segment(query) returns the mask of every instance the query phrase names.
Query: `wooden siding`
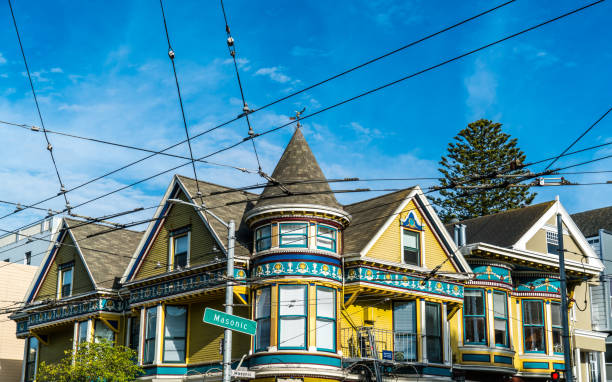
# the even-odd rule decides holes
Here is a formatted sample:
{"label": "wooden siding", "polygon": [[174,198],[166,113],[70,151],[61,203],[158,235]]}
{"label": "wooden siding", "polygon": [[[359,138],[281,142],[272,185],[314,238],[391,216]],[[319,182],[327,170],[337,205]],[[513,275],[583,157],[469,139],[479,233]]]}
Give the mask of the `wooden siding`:
{"label": "wooden siding", "polygon": [[72,349],[73,343],[73,324],[71,323],[68,325],[64,325],[52,332],[46,333],[48,341],[48,345],[40,344],[39,353],[39,363],[43,361],[50,363],[55,363],[66,357],[65,351]]}
{"label": "wooden siding", "polygon": [[[423,217],[418,209],[416,209],[414,202],[410,201],[399,215],[394,216],[392,222],[386,229],[365,255],[366,257],[387,261],[401,263],[402,247],[401,228],[401,221],[405,219],[410,212],[414,212],[418,219],[424,226],[422,246],[421,252],[425,259],[423,266],[432,269],[444,261],[447,257],[442,245],[438,240],[433,232],[434,228],[430,225],[425,223]],[[446,272],[455,272],[457,271],[451,262],[446,262],[439,271]]]}
{"label": "wooden siding", "polygon": [[[141,266],[135,277],[136,280],[150,277],[165,273],[168,271],[168,260],[170,232],[185,227],[190,227],[191,236],[190,243],[190,259],[189,263],[191,267],[214,260],[215,256],[223,256],[220,247],[218,253],[213,253],[213,245],[216,243],[211,233],[193,207],[179,204],[176,204],[171,207],[165,220],[157,236],[145,257]],[[222,237],[227,236],[227,232],[217,232]],[[185,196],[181,194],[178,199],[186,200]],[[159,263],[161,267],[156,266]]]}
{"label": "wooden siding", "polygon": [[58,278],[58,266],[67,262],[74,261],[73,280],[73,295],[85,293],[94,290],[93,285],[85,267],[74,245],[75,245],[70,235],[67,235],[58,251],[54,260],[50,267],[37,295],[34,301],[41,301],[47,299],[53,299],[57,296]]}
{"label": "wooden siding", "polygon": [[[532,251],[543,253],[548,253],[546,237],[546,229],[539,229],[536,233],[526,244],[526,249]],[[565,258],[569,260],[577,261],[581,261],[582,255],[577,254],[583,254],[583,252],[579,247],[574,238],[568,235],[563,235],[564,247],[567,251],[565,253]]]}

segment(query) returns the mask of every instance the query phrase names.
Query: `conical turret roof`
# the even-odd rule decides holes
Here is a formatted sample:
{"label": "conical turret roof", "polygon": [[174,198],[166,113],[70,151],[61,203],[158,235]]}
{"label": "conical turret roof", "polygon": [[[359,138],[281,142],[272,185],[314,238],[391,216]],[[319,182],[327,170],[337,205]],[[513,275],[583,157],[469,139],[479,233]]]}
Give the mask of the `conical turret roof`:
{"label": "conical turret roof", "polygon": [[261,194],[261,199],[256,203],[256,208],[282,204],[306,204],[324,206],[342,210],[342,206],[337,201],[317,161],[303,135],[300,128],[297,128],[275,168],[271,177],[276,181],[280,182],[289,193],[285,192],[282,187],[275,185],[268,185]]}

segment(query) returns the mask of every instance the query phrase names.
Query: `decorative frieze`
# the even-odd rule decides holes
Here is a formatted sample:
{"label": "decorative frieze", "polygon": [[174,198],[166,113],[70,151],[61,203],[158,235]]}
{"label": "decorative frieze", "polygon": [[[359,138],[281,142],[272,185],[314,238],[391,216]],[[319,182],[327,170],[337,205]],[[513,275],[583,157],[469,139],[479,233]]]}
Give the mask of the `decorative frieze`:
{"label": "decorative frieze", "polygon": [[299,260],[295,261],[280,261],[262,264],[256,266],[253,274],[255,278],[262,278],[280,276],[310,276],[326,278],[336,281],[342,281],[342,273],[341,268],[336,265],[306,260]]}

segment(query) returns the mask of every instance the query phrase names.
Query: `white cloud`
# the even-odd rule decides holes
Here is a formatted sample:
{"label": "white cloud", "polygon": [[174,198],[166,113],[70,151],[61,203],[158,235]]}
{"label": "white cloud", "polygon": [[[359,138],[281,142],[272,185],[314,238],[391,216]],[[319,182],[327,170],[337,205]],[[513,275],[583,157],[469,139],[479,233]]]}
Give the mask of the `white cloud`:
{"label": "white cloud", "polygon": [[292,80],[290,77],[282,73],[281,74],[282,68],[280,67],[270,67],[268,68],[264,68],[258,69],[255,73],[256,76],[267,76],[272,80],[281,83],[286,83]]}
{"label": "white cloud", "polygon": [[559,62],[560,60],[557,56],[545,50],[541,49],[529,44],[521,44],[513,48],[513,53],[519,56],[531,64],[534,68],[538,69],[548,67],[553,65]]}
{"label": "white cloud", "polygon": [[5,59],[2,53],[0,53],[0,64],[6,64],[7,62],[6,57]]}
{"label": "white cloud", "polygon": [[466,103],[470,111],[470,118],[485,118],[487,113],[491,113],[491,107],[497,102],[497,94],[496,92],[498,84],[497,80],[493,72],[489,70],[486,64],[479,58],[475,63],[475,67],[473,73],[464,80],[464,84],[468,93]]}
{"label": "white cloud", "polygon": [[[236,58],[236,63],[239,69],[246,71],[248,71],[252,68],[249,65],[250,61],[246,58]],[[233,59],[230,58],[223,61],[224,64],[229,65],[233,65]]]}
{"label": "white cloud", "polygon": [[55,68],[51,68],[50,71],[52,73],[63,73],[63,70],[62,69],[58,67],[53,67]]}

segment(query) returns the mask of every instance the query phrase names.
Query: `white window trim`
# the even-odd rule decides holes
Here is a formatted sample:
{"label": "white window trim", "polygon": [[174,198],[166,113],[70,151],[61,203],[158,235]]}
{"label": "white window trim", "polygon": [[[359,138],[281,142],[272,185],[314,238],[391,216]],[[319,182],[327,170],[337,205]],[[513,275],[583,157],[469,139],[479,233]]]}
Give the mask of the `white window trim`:
{"label": "white window trim", "polygon": [[[328,224],[321,223],[318,223],[314,224],[314,229],[313,238],[314,236],[313,244],[313,248],[315,249],[324,251],[332,253],[338,253],[338,238],[339,232],[338,228]],[[334,243],[334,249],[332,250],[325,249],[319,248],[318,243],[318,230],[319,226],[321,226],[332,229],[335,233],[333,241]]]}
{"label": "white window trim", "polygon": [[138,363],[139,365],[143,365],[144,348],[144,341],[146,321],[146,307],[142,307],[140,310],[140,317],[139,315],[140,320],[139,335],[138,358]]}
{"label": "white window trim", "polygon": [[[277,223],[278,231],[277,230],[278,242],[278,248],[303,248],[312,249],[316,248],[316,241],[317,240],[311,240],[313,231],[312,227],[315,226],[315,239],[316,239],[316,224],[312,224],[308,221],[282,221]],[[282,232],[282,225],[286,224],[301,224],[306,225],[306,247],[292,246],[291,245],[284,247],[281,246]],[[314,246],[312,245],[314,241]]]}
{"label": "white window trim", "polygon": [[[26,337],[26,341],[24,341],[24,355],[22,365],[22,376],[21,381],[25,381],[26,379],[26,367],[28,360],[28,353],[30,342],[30,338],[34,338],[31,336],[27,338]],[[35,369],[34,375],[36,381],[36,377],[39,359],[40,343],[40,341],[38,341],[35,359],[34,364],[34,371]]]}
{"label": "white window trim", "polygon": [[168,253],[167,272],[171,272],[171,271],[175,270],[174,265],[174,243],[176,238],[184,236],[187,236],[187,249],[186,264],[185,268],[190,268],[191,239],[191,229],[186,234],[182,234],[174,236],[170,236],[169,238]]}
{"label": "white window trim", "polygon": [[[424,224],[422,226],[422,230],[420,231],[407,228],[400,224],[400,263],[410,266],[414,266],[422,268],[427,269],[426,263],[425,248],[425,230],[426,228]],[[409,264],[404,261],[404,252],[403,254],[404,248],[404,229],[413,232],[418,233],[419,237],[419,246],[420,244],[419,253],[420,260],[418,265]]]}
{"label": "white window trim", "polygon": [[163,310],[163,304],[158,304],[157,307],[156,337],[155,342],[155,352],[153,364],[156,365],[161,364],[162,356],[162,341],[164,332],[163,333],[164,328],[162,326],[162,315],[164,314]]}
{"label": "white window trim", "polygon": [[552,320],[551,301],[547,300],[545,303],[545,312],[547,320],[545,322],[545,327],[548,334],[547,337],[547,354],[550,356],[554,355],[553,342]]}

